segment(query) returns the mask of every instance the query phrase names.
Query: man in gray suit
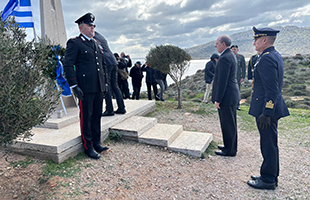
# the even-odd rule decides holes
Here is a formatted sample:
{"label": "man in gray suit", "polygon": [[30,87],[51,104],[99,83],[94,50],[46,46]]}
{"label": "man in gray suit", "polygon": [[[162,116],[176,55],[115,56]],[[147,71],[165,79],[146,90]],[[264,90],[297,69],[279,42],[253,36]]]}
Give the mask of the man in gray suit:
{"label": "man in gray suit", "polygon": [[237,61],[235,56],[229,48],[231,44],[231,40],[228,36],[224,35],[218,38],[215,46],[220,54],[220,56],[216,66],[213,86],[212,93],[212,101],[215,105],[218,111],[222,132],[224,146],[217,146],[222,151],[216,151],[215,154],[222,156],[235,156],[237,152],[237,122],[236,113],[237,105],[240,100],[240,95],[236,78],[237,68]]}

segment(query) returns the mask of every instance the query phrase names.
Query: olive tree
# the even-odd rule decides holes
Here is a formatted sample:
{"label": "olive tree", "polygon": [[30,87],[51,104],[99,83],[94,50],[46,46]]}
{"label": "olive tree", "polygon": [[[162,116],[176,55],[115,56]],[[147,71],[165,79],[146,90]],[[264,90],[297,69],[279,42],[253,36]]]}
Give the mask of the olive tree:
{"label": "olive tree", "polygon": [[177,109],[181,109],[181,91],[182,79],[184,74],[188,69],[190,65],[191,56],[184,50],[176,46],[170,45],[159,45],[161,46],[156,46],[149,51],[146,57],[146,60],[151,67],[164,73],[169,75],[176,85],[177,91],[178,106]]}
{"label": "olive tree", "polygon": [[27,42],[25,30],[17,27],[14,18],[9,18],[4,23],[0,17],[0,104],[0,146],[12,143],[17,137],[27,138],[31,135],[30,128],[45,122],[51,113],[54,111],[57,104],[59,95],[55,90],[55,81],[44,75],[43,70],[49,67],[48,63],[46,60],[48,53],[52,50],[42,43],[36,43],[33,41]]}

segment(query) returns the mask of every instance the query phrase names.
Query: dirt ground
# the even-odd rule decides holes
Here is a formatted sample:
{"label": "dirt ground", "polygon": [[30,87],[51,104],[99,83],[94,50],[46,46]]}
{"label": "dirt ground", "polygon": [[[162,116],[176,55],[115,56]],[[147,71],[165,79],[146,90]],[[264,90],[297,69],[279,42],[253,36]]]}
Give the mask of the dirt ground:
{"label": "dirt ground", "polygon": [[[259,175],[259,171],[262,160],[259,143],[259,135],[257,131],[246,131],[240,128],[242,122],[239,116],[238,149],[237,157],[220,157],[213,154],[214,150],[203,159],[169,151],[165,148],[136,143],[131,141],[115,142],[111,141],[106,144],[111,148],[111,152],[103,156],[98,160],[94,160],[84,157],[79,163],[81,170],[70,177],[53,176],[47,182],[43,181],[43,168],[47,162],[31,158],[28,165],[23,169],[23,164],[28,157],[2,150],[0,152],[0,198],[4,200],[11,199],[145,199],[310,199],[310,145],[303,145],[302,139],[293,139],[286,136],[289,132],[303,131],[305,130],[290,130],[280,129],[279,134],[280,166],[279,186],[273,191],[251,189],[246,183],[252,175]],[[212,133],[215,146],[222,143],[221,132],[218,117],[216,112],[206,115],[194,114],[179,110],[167,111],[163,110],[153,113],[151,117],[157,117],[159,123],[182,124],[186,130]],[[282,125],[280,121],[279,127]]]}

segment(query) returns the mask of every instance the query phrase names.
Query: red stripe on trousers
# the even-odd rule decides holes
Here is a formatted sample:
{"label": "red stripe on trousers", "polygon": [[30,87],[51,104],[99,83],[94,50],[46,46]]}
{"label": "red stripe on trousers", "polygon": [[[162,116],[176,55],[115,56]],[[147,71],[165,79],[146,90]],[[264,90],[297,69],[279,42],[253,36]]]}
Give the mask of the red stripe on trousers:
{"label": "red stripe on trousers", "polygon": [[86,141],[84,137],[83,130],[83,113],[82,102],[80,99],[79,103],[80,111],[80,124],[81,132],[83,143],[85,150],[87,150]]}

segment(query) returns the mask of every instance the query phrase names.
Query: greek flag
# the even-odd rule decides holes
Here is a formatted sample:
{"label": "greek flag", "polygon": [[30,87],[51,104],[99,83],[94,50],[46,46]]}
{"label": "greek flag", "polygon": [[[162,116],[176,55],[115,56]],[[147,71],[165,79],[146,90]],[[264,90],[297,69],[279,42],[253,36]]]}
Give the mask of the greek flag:
{"label": "greek flag", "polygon": [[31,4],[31,0],[9,0],[9,1],[5,8],[4,9],[2,14],[1,15],[2,20],[4,21],[8,18],[7,17],[12,15],[16,17],[15,18],[16,21],[19,25],[19,27],[24,28],[33,28],[34,26],[32,14]]}

